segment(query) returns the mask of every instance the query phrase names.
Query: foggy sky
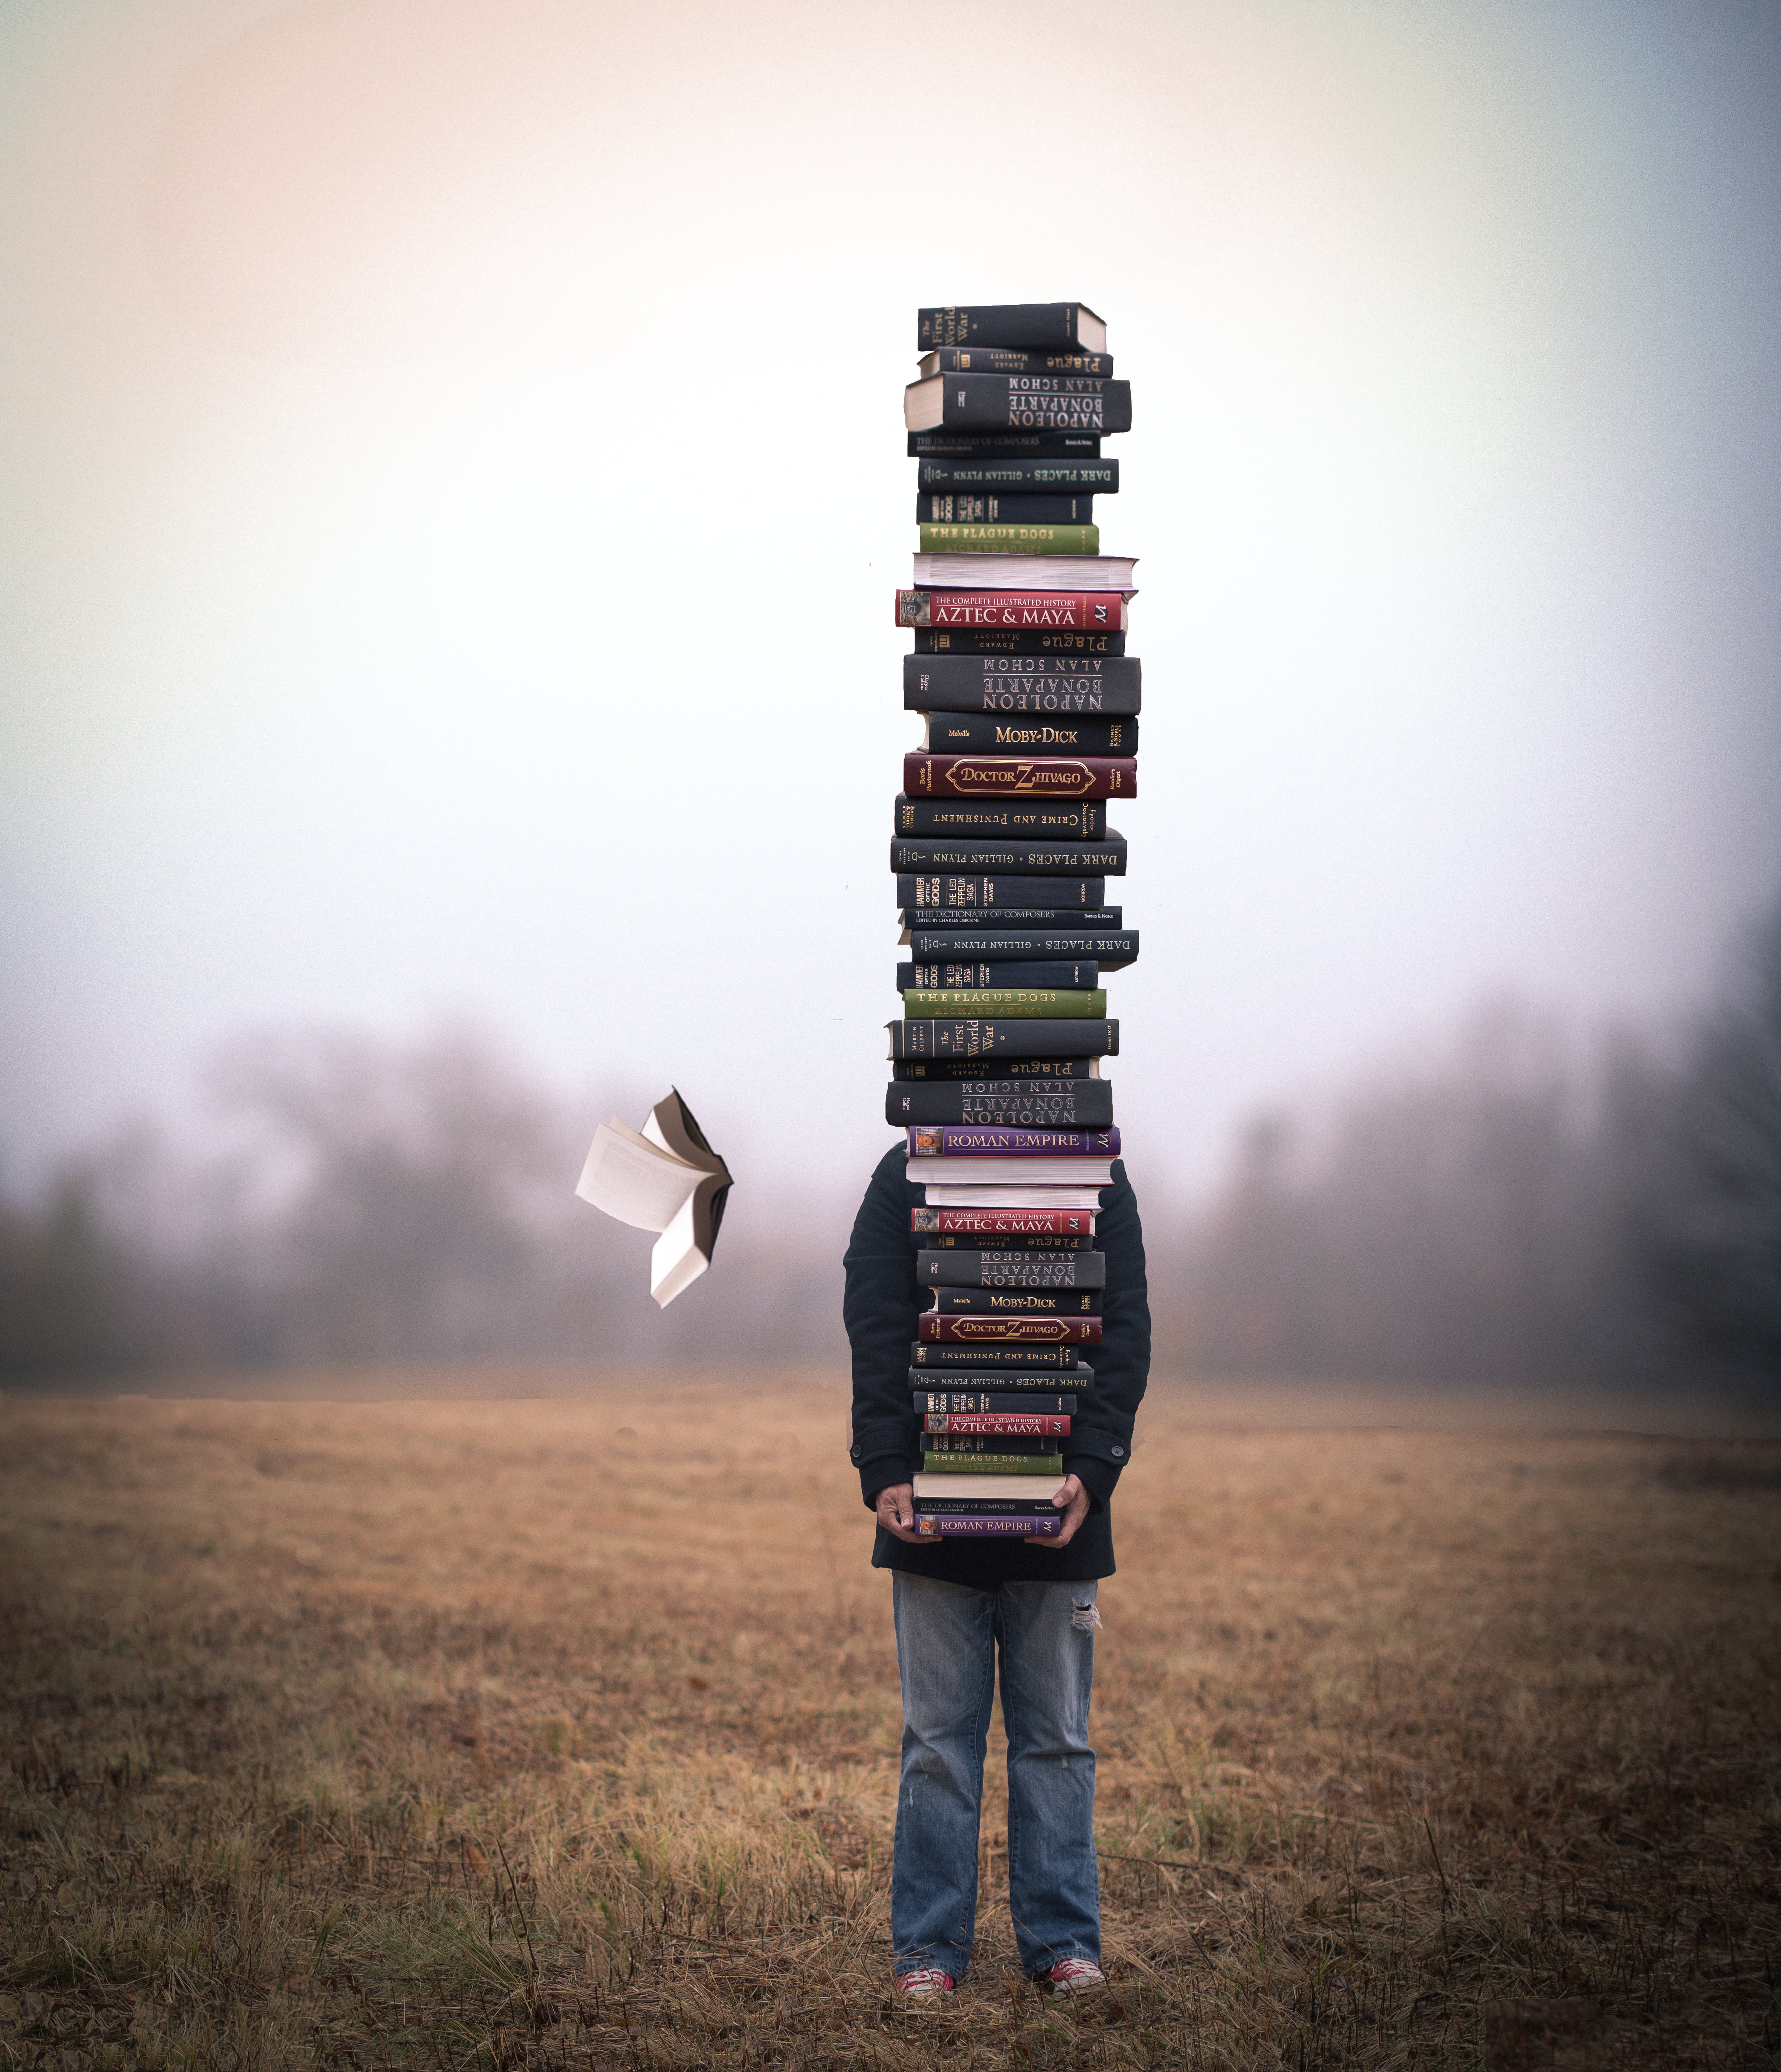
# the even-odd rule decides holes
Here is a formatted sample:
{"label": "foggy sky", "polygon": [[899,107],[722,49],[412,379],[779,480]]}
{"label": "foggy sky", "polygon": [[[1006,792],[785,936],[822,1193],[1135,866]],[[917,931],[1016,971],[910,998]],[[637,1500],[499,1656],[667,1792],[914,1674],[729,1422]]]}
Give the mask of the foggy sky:
{"label": "foggy sky", "polygon": [[1781,878],[1775,554],[1781,491],[1781,18],[1767,6],[1018,4],[941,14],[900,6],[613,8],[536,0],[10,0],[0,30],[0,1170],[16,1174],[130,1109],[177,1111],[209,1046],[245,1026],[327,1020],[396,1033],[468,1017],[561,1083],[679,1083],[716,1142],[780,1176],[861,1170],[882,1147],[883,1022],[896,1012],[889,804],[918,723],[902,711],[890,599],[915,538],[899,410],[919,303],[1082,297],[1103,314],[1136,411],[1103,544],[1141,557],[1133,624],[1147,691],[1125,907],[1144,957],[1110,981],[1125,1048],[1114,1070],[1134,1178],[1197,1184],[1256,1100],[1315,1083],[1507,986],[1592,1019],[1662,1018],[1709,987],[1734,932]]}

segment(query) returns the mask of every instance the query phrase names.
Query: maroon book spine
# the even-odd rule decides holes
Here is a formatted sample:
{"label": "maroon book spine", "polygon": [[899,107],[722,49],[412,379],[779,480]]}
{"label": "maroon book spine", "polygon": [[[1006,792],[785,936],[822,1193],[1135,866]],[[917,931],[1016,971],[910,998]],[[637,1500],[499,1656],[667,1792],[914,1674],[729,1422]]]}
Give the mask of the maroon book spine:
{"label": "maroon book spine", "polygon": [[976,798],[1023,797],[1093,799],[1136,797],[1137,758],[1031,758],[1002,755],[936,754],[913,750],[904,756],[903,791],[909,796]]}
{"label": "maroon book spine", "polygon": [[1077,593],[1059,590],[1021,592],[901,588],[896,592],[895,623],[903,627],[982,629],[1004,628],[1123,632],[1127,630],[1127,599],[1121,591]]}
{"label": "maroon book spine", "polygon": [[923,1431],[930,1433],[977,1434],[1013,1436],[1068,1437],[1072,1422],[1069,1415],[971,1412],[968,1413],[932,1412],[923,1415]]}
{"label": "maroon book spine", "polygon": [[919,1207],[911,1210],[911,1230],[915,1233],[995,1235],[1092,1235],[1096,1217],[1094,1211],[1046,1210],[997,1210]]}
{"label": "maroon book spine", "polygon": [[1099,1315],[1067,1317],[1047,1314],[950,1314],[923,1311],[918,1318],[918,1334],[921,1341],[946,1342],[1098,1343],[1101,1341],[1103,1318]]}

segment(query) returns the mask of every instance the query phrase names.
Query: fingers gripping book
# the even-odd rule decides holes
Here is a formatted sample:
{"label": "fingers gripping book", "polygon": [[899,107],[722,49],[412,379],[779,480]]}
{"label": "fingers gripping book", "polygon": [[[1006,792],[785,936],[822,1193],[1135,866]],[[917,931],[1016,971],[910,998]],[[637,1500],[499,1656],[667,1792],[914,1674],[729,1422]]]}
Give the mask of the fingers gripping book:
{"label": "fingers gripping book", "polygon": [[640,1133],[615,1119],[598,1128],[575,1190],[578,1196],[619,1221],[660,1234],[651,1256],[651,1294],[662,1308],[708,1269],[733,1178],[722,1158],[714,1153],[677,1089],[654,1106]]}

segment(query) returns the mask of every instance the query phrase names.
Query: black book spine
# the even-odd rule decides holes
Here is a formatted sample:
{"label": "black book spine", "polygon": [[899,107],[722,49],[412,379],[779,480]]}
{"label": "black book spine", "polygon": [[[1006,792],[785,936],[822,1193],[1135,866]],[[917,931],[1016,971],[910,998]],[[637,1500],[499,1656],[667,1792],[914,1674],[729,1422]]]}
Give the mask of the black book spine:
{"label": "black book spine", "polygon": [[[962,1516],[1003,1515],[1012,1517],[1042,1517],[1052,1512],[1055,1507],[1047,1498],[956,1498],[949,1494],[925,1494],[915,1498],[914,1509],[918,1516],[935,1514]],[[936,1479],[948,1479],[944,1475]]]}
{"label": "black book spine", "polygon": [[898,1060],[893,1064],[893,1083],[936,1081],[944,1083],[994,1080],[1002,1083],[1023,1083],[1030,1079],[1081,1084],[1098,1083],[1098,1059],[1065,1057],[1050,1059],[1007,1059],[999,1061],[990,1073],[981,1064],[951,1057],[940,1059]]}
{"label": "black book spine", "polygon": [[1100,435],[1030,431],[987,436],[936,430],[907,434],[907,454],[913,458],[974,461],[1022,458],[1051,461],[1078,458],[1099,459]]}
{"label": "black book spine", "polygon": [[928,753],[971,753],[1020,756],[1048,755],[1129,756],[1137,754],[1139,722],[1136,718],[937,712],[928,714],[924,747]]}
{"label": "black book spine", "polygon": [[[1111,1080],[1090,1080],[1080,1083],[1037,1081],[1030,1089],[997,1081],[992,1092],[981,1082],[893,1082],[886,1088],[886,1120],[890,1126],[932,1125],[1052,1128],[1102,1128],[1112,1125],[1113,1115]],[[1039,1091],[1056,1086],[1063,1091]]]}
{"label": "black book spine", "polygon": [[1071,352],[1080,349],[1078,303],[1062,302],[928,306],[918,310],[918,349],[923,352],[946,347],[977,347]]}
{"label": "black book spine", "polygon": [[1020,1290],[935,1284],[935,1300],[931,1308],[935,1314],[999,1315],[1030,1314],[1097,1315],[1102,1313],[1100,1291],[1057,1288]]}
{"label": "black book spine", "polygon": [[1106,837],[1108,800],[1034,800],[926,799],[899,793],[894,803],[894,831],[898,836],[991,839],[1034,841],[1086,841]]}
{"label": "black book spine", "polygon": [[1137,714],[1141,703],[1141,662],[1137,658],[1067,654],[1014,655],[961,652],[938,654],[914,653],[903,657],[904,709],[917,712],[1107,717]]}
{"label": "black book spine", "polygon": [[[1092,1233],[1027,1233],[998,1235],[996,1240],[998,1248],[1035,1252],[1086,1251],[1096,1248]],[[981,1249],[981,1233],[957,1232],[930,1232],[924,1236],[924,1248],[934,1250],[963,1250]]]}
{"label": "black book spine", "polygon": [[932,356],[936,364],[923,367],[922,373],[1073,374],[1110,378],[1115,372],[1113,355],[1105,352],[1088,352],[1080,349],[1032,349],[1013,347],[954,344],[934,348]]}
{"label": "black book spine", "polygon": [[926,1453],[969,1462],[974,1457],[1002,1455],[1013,1457],[1030,1456],[1039,1460],[1057,1455],[1065,1441],[1058,1435],[988,1434],[940,1433],[923,1434],[923,1450]]}
{"label": "black book spine", "polygon": [[[1073,1416],[1077,1404],[1074,1394],[1048,1393],[1043,1389],[1017,1392],[936,1390],[930,1387],[917,1387],[912,1398],[915,1414],[924,1416],[1037,1415],[1055,1416]],[[932,1375],[911,1376],[931,1384]]]}
{"label": "black book spine", "polygon": [[917,492],[917,523],[970,524],[1093,524],[1092,496],[1064,494],[1014,495],[961,491],[952,492]]}
{"label": "black book spine", "polygon": [[918,491],[928,494],[1006,494],[1015,496],[1062,492],[1104,495],[1119,491],[1119,461],[1080,456],[1062,459],[1004,456],[984,458],[922,458],[918,466]]}
{"label": "black book spine", "polygon": [[899,963],[897,968],[897,987],[902,992],[979,987],[1027,987],[1091,991],[1099,985],[1098,967],[1092,962],[1058,961],[1022,963],[952,962]]}
{"label": "black book spine", "polygon": [[1101,1289],[1105,1284],[1105,1254],[1096,1251],[1049,1257],[998,1249],[975,1252],[920,1252],[916,1255],[917,1281],[924,1286],[968,1286],[985,1288]]}
{"label": "black book spine", "polygon": [[1034,930],[929,930],[924,927],[911,931],[911,948],[915,961],[951,958],[991,962],[1092,958],[1102,970],[1120,968],[1137,960],[1140,939],[1137,931],[1075,931],[1066,928],[1055,933]]}
{"label": "black book spine", "polygon": [[[1080,1346],[1021,1346],[1005,1344],[945,1344],[919,1340],[911,1343],[911,1379],[919,1372],[931,1377],[934,1371],[960,1370],[973,1375],[981,1370],[1020,1377],[1012,1386],[1059,1387],[1059,1370],[1068,1373],[1070,1386],[1093,1385],[1093,1369],[1080,1363]],[[1030,1373],[1035,1378],[1030,1383],[1023,1378]]]}
{"label": "black book spine", "polygon": [[942,630],[915,628],[914,655],[1043,656],[1051,655],[1124,658],[1128,635],[1124,632],[1040,629],[997,628]]}
{"label": "black book spine", "polygon": [[[1101,842],[1089,844],[1055,844],[1038,841],[1010,841],[977,837],[894,837],[890,845],[890,868],[898,873],[1006,874],[1039,882],[1061,883],[1041,874],[1069,873],[1070,880],[1097,886],[1092,904],[1100,898],[1100,876],[1078,878],[1078,873],[1120,876],[1126,871],[1127,847],[1125,837],[1109,833]],[[935,881],[951,885],[955,878]]]}
{"label": "black book spine", "polygon": [[1117,1054],[1119,1025],[1117,1019],[956,1020],[935,1017],[895,1021],[888,1024],[892,1059],[954,1058],[960,1059],[1088,1057]]}
{"label": "black book spine", "polygon": [[1026,432],[1100,436],[1127,432],[1132,423],[1131,385],[1129,380],[1068,375],[1002,375],[973,373],[936,376],[943,414],[940,429],[961,434],[997,435]]}
{"label": "black book spine", "polygon": [[939,911],[965,911],[980,919],[986,911],[1004,908],[1041,908],[1059,911],[1100,909],[1105,894],[1101,876],[1076,878],[1047,875],[901,874],[896,878],[896,902],[900,908],[919,916]]}
{"label": "black book spine", "polygon": [[1117,932],[1123,927],[1122,907],[1111,906],[1080,910],[1058,908],[1002,908],[991,915],[937,909],[915,910],[906,919],[905,927],[934,932],[953,929],[980,933],[989,927],[1023,932],[1038,930],[1056,934],[1071,929],[1094,933]]}

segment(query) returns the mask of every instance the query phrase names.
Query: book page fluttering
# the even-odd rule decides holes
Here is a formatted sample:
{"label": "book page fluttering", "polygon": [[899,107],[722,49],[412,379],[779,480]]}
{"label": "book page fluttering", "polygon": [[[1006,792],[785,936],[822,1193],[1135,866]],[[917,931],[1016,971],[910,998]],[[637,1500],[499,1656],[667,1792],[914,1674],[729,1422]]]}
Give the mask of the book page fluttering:
{"label": "book page fluttering", "polygon": [[575,1190],[577,1195],[620,1222],[661,1234],[651,1256],[651,1295],[663,1308],[709,1268],[732,1178],[723,1160],[714,1152],[676,1089],[653,1108],[640,1133],[615,1117],[597,1130]]}

